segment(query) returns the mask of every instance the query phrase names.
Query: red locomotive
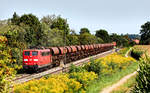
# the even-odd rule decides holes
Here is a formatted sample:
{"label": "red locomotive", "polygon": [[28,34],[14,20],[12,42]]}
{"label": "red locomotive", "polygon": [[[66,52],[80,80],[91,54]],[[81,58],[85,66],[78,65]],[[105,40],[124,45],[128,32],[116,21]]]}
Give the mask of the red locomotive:
{"label": "red locomotive", "polygon": [[50,47],[46,49],[43,48],[39,49],[28,49],[23,51],[23,67],[26,71],[27,70],[31,69],[36,71],[40,68],[46,67],[48,66],[52,67],[50,66],[56,66],[60,65],[60,63],[62,60],[65,64],[70,62],[84,58],[90,56],[95,55],[99,53],[107,51],[111,49],[113,49],[114,45],[115,46],[117,45],[114,43],[109,43],[105,44],[101,44],[87,45],[73,46],[57,47]]}

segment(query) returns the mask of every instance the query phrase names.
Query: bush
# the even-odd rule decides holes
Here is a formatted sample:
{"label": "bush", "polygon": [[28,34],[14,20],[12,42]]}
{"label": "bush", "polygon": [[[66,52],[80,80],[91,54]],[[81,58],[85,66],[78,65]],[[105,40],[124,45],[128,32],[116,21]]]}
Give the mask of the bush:
{"label": "bush", "polygon": [[138,72],[138,74],[136,78],[136,85],[134,89],[133,88],[133,93],[150,93],[150,57],[146,56],[145,58],[140,59],[139,69],[140,69]]}
{"label": "bush", "polygon": [[83,88],[84,89],[88,88],[87,87],[93,80],[98,78],[98,75],[93,72],[79,72],[77,73],[75,72],[70,74],[70,78],[72,78],[81,83]]}
{"label": "bush", "polygon": [[83,67],[79,66],[76,66],[72,64],[69,70],[69,73],[78,72],[85,72],[86,71]]}
{"label": "bush", "polygon": [[101,68],[102,68],[101,72],[104,74],[112,74],[114,72],[118,71],[119,69],[119,71],[126,68],[128,66],[133,62],[135,62],[137,61],[130,57],[125,57],[121,55],[119,55],[116,53],[113,54],[109,55],[105,57],[98,59],[97,61],[101,63]]}
{"label": "bush", "polygon": [[91,72],[91,71],[96,73],[96,74],[100,75],[102,69],[101,62],[96,61],[92,59],[91,59],[89,63],[85,64],[84,69],[85,69],[89,72]]}
{"label": "bush", "polygon": [[131,56],[138,60],[139,60],[140,56],[141,57],[143,53],[144,52],[136,49],[132,49],[131,54]]}
{"label": "bush", "polygon": [[7,47],[6,42],[7,42],[7,38],[3,36],[0,36],[0,93],[9,93],[11,88],[10,87],[11,83],[10,81],[14,75],[15,73],[15,71],[13,67],[12,68],[12,64],[15,60],[10,59],[13,57],[10,55],[11,48]]}
{"label": "bush", "polygon": [[81,84],[74,79],[70,79],[68,74],[60,74],[58,75],[53,75],[51,76],[47,79],[43,78],[39,80],[33,80],[23,84],[18,85],[14,87],[14,92],[17,93],[76,93],[83,90],[81,89],[82,85],[83,84]]}

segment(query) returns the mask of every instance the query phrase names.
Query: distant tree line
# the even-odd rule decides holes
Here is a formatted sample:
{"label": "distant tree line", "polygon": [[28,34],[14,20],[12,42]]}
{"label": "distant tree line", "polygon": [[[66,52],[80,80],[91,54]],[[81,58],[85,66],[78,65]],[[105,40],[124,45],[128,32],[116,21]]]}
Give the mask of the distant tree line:
{"label": "distant tree line", "polygon": [[54,46],[75,45],[90,44],[102,43],[106,43],[113,42],[113,41],[117,42],[118,46],[124,46],[128,45],[129,41],[127,36],[123,35],[119,35],[115,33],[111,34],[110,34],[105,30],[104,29],[96,30],[96,34],[95,35],[91,34],[89,29],[84,27],[85,28],[81,28],[79,34],[77,34],[75,30],[70,29],[69,24],[68,24],[66,19],[65,19],[60,16],[51,15],[45,16],[40,20],[34,15],[32,14],[25,14],[21,16],[17,16],[16,11],[13,15],[13,17],[7,20],[7,23],[5,26],[3,21],[0,22],[0,34],[1,34],[7,37],[9,42],[8,41],[9,45],[14,46],[10,43],[14,43],[13,40],[17,42],[15,43],[23,43],[21,47],[24,46],[23,48],[28,48],[31,46],[43,46],[47,47]]}
{"label": "distant tree line", "polygon": [[106,30],[102,29],[96,30],[96,34],[95,35],[91,34],[89,29],[85,27],[81,28],[79,34],[77,34],[75,30],[70,29],[67,19],[60,17],[62,16],[49,15],[45,16],[39,20],[35,15],[31,14],[25,14],[21,16],[17,15],[16,11],[11,18],[7,20],[0,21],[0,35],[6,37],[7,39],[7,45],[11,48],[12,54],[12,58],[17,60],[18,64],[20,64],[21,66],[22,58],[21,60],[22,54],[22,50],[28,48],[35,46],[44,46],[44,47],[61,46],[77,45],[96,44],[103,43],[116,42],[117,44],[117,46],[129,46],[130,42],[128,35],[119,35],[115,33],[111,34],[109,34]]}

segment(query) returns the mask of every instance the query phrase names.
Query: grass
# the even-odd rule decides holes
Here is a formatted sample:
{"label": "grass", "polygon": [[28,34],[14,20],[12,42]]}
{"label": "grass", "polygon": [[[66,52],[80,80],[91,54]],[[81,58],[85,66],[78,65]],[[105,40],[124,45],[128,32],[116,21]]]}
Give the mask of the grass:
{"label": "grass", "polygon": [[117,88],[113,91],[110,93],[124,93],[128,92],[134,87],[136,80],[136,75],[133,76],[129,79],[122,85]]}
{"label": "grass", "polygon": [[105,76],[100,76],[102,77],[92,83],[87,89],[87,92],[85,93],[99,93],[102,89],[115,83],[121,79],[123,77],[135,71],[138,67],[138,63],[137,62],[133,62],[132,64],[125,69],[121,71],[116,72],[116,73],[111,74],[113,75]]}
{"label": "grass", "polygon": [[130,47],[126,47],[122,49],[119,51],[119,54],[122,54],[120,55],[125,56],[126,52],[130,49]]}

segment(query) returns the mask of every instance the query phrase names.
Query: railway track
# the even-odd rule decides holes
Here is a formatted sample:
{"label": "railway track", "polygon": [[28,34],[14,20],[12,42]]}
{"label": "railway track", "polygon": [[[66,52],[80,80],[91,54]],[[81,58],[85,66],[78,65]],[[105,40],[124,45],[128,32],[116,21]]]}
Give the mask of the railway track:
{"label": "railway track", "polygon": [[50,69],[39,73],[29,74],[23,74],[19,75],[13,80],[14,84],[19,84],[29,81],[33,79],[38,79],[42,77],[43,76],[50,74],[54,74],[62,72],[67,72],[71,64],[73,64],[77,66],[80,66],[87,62],[89,62],[92,57],[92,59],[96,59],[102,57],[103,57],[114,52],[115,51],[111,50],[105,52],[92,56],[79,60],[66,64],[65,65],[53,68]]}

